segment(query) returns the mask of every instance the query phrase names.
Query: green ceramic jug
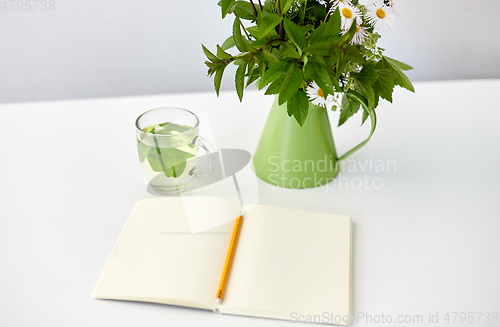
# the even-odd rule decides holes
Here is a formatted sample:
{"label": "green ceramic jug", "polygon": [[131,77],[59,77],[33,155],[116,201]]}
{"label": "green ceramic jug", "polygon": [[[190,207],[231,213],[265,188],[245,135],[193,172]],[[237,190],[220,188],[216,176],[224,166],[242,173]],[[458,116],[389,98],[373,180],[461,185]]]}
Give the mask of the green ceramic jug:
{"label": "green ceramic jug", "polygon": [[374,110],[369,111],[372,124],[371,132],[368,138],[342,156],[338,157],[333,138],[331,128],[326,109],[309,103],[309,109],[306,121],[303,126],[299,125],[294,117],[288,117],[286,103],[280,106],[276,97],[272,107],[259,142],[253,158],[254,168],[257,176],[268,183],[281,187],[299,189],[317,187],[332,181],[337,175],[339,171],[339,162],[345,159],[365,145],[371,137],[375,129],[376,121]]}

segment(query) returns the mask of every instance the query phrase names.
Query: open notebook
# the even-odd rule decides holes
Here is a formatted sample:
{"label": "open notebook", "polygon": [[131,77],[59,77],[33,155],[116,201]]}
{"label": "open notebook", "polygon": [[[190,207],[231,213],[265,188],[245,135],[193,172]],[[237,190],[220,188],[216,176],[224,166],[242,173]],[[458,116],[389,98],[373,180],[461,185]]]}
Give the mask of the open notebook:
{"label": "open notebook", "polygon": [[[152,302],[206,309],[228,314],[263,317],[296,321],[297,317],[320,315],[349,316],[351,309],[351,277],[352,221],[348,216],[308,212],[264,205],[256,205],[248,212],[244,212],[240,233],[227,283],[223,302],[217,306],[215,300],[233,230],[234,221],[205,232],[191,234],[182,197],[144,199],[137,203],[116,246],[111,255],[92,293],[93,298]],[[212,197],[190,197],[189,202],[220,209],[221,214],[232,214],[236,219],[241,209],[239,204],[222,198]],[[334,323],[329,319],[325,323]]]}

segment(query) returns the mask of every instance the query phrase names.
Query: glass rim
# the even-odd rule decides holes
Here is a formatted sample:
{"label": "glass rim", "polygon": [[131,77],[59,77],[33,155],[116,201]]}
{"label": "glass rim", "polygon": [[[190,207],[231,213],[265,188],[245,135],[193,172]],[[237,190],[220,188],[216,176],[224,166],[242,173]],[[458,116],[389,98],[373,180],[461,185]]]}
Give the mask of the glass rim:
{"label": "glass rim", "polygon": [[[175,107],[158,107],[160,108],[156,108],[148,110],[143,113],[136,119],[135,124],[136,130],[141,133],[143,133],[147,135],[154,135],[157,137],[176,137],[180,135],[187,134],[191,132],[198,127],[200,122],[199,119],[196,114],[186,109]],[[145,115],[153,111],[162,110],[168,110],[171,109],[180,110],[189,114],[195,118],[196,122],[193,127],[183,132],[173,135],[166,135],[156,134],[144,131],[139,126],[139,120]]]}

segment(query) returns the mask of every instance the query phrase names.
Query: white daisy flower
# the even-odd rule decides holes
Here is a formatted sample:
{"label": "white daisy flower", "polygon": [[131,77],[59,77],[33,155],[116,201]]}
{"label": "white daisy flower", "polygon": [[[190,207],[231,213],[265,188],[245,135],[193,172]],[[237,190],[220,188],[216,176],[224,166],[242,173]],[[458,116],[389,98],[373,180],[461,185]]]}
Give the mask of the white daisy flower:
{"label": "white daisy flower", "polygon": [[332,9],[330,10],[334,11],[340,4],[347,4],[351,5],[351,0],[335,0],[331,1],[332,3]]}
{"label": "white daisy flower", "polygon": [[375,31],[379,31],[386,30],[392,27],[397,17],[392,6],[386,6],[382,0],[377,0],[376,2],[371,4],[366,7],[367,10],[366,15],[367,21],[374,27]]}
{"label": "white daisy flower", "polygon": [[368,36],[368,34],[363,26],[357,25],[356,28],[356,32],[353,37],[351,41],[351,44],[363,44],[366,40]]}
{"label": "white daisy flower", "polygon": [[307,94],[309,99],[313,105],[321,106],[330,110],[333,105],[334,99],[332,95],[329,95],[325,98],[323,91],[314,81],[307,89]]}
{"label": "white daisy flower", "polygon": [[[344,30],[349,30],[354,20],[359,25],[361,25],[362,21],[362,15],[359,9],[356,7],[350,4],[346,3],[339,3],[338,7],[340,12],[342,28]],[[333,8],[332,6],[332,10],[336,10]]]}

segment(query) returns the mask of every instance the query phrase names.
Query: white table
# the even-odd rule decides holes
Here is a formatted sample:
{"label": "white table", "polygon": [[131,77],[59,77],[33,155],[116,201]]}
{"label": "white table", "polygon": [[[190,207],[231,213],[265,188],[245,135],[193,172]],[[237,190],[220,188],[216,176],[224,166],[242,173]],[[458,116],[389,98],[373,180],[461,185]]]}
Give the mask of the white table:
{"label": "white table", "polygon": [[[394,324],[398,318],[425,322],[400,324],[406,326],[428,325],[429,314],[438,314],[440,325],[457,326],[499,326],[483,319],[486,312],[500,314],[500,155],[498,144],[500,140],[498,95],[500,80],[416,83],[416,95],[401,89],[396,90],[394,105],[382,102],[378,109],[379,124],[376,133],[368,145],[352,157],[358,163],[342,174],[343,184],[306,190],[277,189],[259,180],[260,203],[314,211],[347,214],[354,220],[353,307],[355,312],[371,315],[374,321],[390,315]],[[197,112],[207,111],[218,147],[254,150],[273,99],[256,92],[246,92],[243,104],[239,104],[235,92],[227,92],[217,99],[213,93],[186,94],[10,104],[0,105],[0,326],[286,326],[289,322],[218,315],[205,311],[161,305],[93,300],[90,294],[135,202],[151,195],[146,192],[138,163],[134,131],[134,118],[147,109],[163,106],[178,106]],[[367,136],[369,123],[359,128],[360,114],[334,132],[338,152],[342,153]],[[474,323],[452,324],[443,320],[447,312],[483,312],[481,319],[474,315]],[[378,189],[358,188],[359,181],[375,182]],[[363,318],[353,326],[381,325]],[[389,165],[384,172],[376,171],[375,165],[381,161]],[[336,125],[339,113],[332,113],[332,125]]]}

